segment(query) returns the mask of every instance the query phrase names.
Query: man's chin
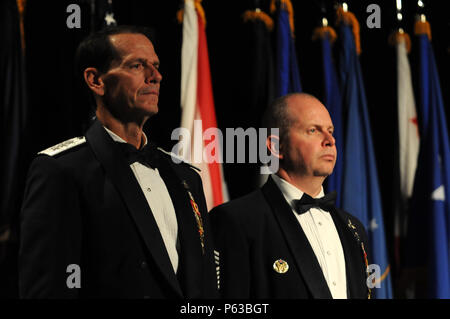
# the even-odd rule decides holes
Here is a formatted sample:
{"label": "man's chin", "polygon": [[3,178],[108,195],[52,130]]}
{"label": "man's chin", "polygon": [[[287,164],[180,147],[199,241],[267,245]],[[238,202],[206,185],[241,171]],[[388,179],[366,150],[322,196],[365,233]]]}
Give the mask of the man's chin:
{"label": "man's chin", "polygon": [[327,170],[323,169],[325,170],[320,170],[314,171],[314,176],[321,177],[327,177],[332,174],[333,170]]}
{"label": "man's chin", "polygon": [[159,110],[158,106],[157,106],[153,108],[152,108],[149,113],[153,116],[154,115],[158,114]]}
{"label": "man's chin", "polygon": [[159,112],[159,108],[158,105],[149,105],[141,108],[146,114],[146,115],[150,116],[150,117],[155,115]]}

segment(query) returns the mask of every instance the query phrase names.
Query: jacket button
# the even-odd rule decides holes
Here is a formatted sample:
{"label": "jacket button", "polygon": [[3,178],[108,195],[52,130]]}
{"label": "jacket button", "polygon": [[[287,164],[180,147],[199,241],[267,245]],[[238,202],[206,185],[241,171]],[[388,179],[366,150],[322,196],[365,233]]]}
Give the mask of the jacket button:
{"label": "jacket button", "polygon": [[147,264],[144,260],[142,263],[141,261],[140,267],[143,269],[147,268]]}

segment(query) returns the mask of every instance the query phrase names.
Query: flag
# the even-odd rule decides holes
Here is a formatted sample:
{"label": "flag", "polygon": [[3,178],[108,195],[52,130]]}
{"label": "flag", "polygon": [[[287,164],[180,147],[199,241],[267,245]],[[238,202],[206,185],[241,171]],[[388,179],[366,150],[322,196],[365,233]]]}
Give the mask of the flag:
{"label": "flag", "polygon": [[[302,91],[296,53],[294,37],[293,8],[290,0],[278,0],[279,6],[277,11],[276,26],[276,62],[275,66],[276,74],[276,97],[282,96],[290,93]],[[275,11],[275,1],[272,0],[272,6],[271,11]]]}
{"label": "flag", "polygon": [[401,243],[406,236],[407,216],[407,212],[410,196],[411,198],[420,144],[418,122],[409,61],[408,56],[411,45],[409,35],[401,31],[397,31],[390,38],[391,42],[395,45],[397,64],[397,100],[398,122],[398,145],[399,173],[398,177],[399,181],[399,196],[397,206],[394,213],[394,230],[396,257],[396,264],[400,265],[401,248]]}
{"label": "flag", "polygon": [[[202,179],[208,210],[227,201],[228,197],[220,159],[222,154],[220,136],[218,131],[214,105],[205,27],[204,12],[198,1],[186,0],[184,8],[183,21],[182,63],[181,86],[181,102],[182,110],[181,127],[186,128],[190,133],[190,152],[186,151],[182,154],[186,160],[201,168],[200,174]],[[204,138],[207,131],[209,135]],[[215,150],[210,152],[207,150]]]}
{"label": "flag", "polygon": [[331,45],[336,39],[336,33],[331,27],[327,26],[325,27],[316,28],[313,39],[320,39],[321,41],[323,68],[324,96],[324,103],[328,110],[333,121],[335,142],[337,150],[337,159],[335,167],[332,174],[327,179],[326,188],[327,192],[337,191],[336,204],[337,207],[341,207],[343,163],[344,145],[344,124],[342,120],[342,99],[335,67],[332,55]]}
{"label": "flag", "polygon": [[251,127],[259,127],[261,118],[256,119],[255,114],[262,115],[269,104],[275,97],[274,74],[274,64],[272,52],[271,35],[273,28],[273,20],[263,11],[258,8],[255,10],[248,10],[243,13],[242,41],[247,45],[241,50],[240,57],[243,62],[242,66],[246,68],[245,72],[242,72],[242,78],[241,84],[242,92],[242,105],[246,105],[246,109],[242,111],[245,115],[245,121],[242,121],[243,126],[247,123]]}
{"label": "flag", "polygon": [[412,199],[408,229],[408,266],[426,267],[427,298],[450,298],[450,180],[450,146],[443,101],[433,49],[430,42],[431,34],[428,22],[417,21],[415,30],[418,35],[420,63],[419,68],[419,109],[424,116],[422,120],[423,128],[417,169]]}
{"label": "flag", "polygon": [[[239,53],[239,59],[241,74],[238,88],[240,104],[245,106],[245,108],[241,108],[239,114],[239,119],[234,119],[235,126],[244,128],[244,129],[261,127],[262,121],[262,116],[270,103],[275,97],[275,90],[273,49],[271,40],[274,23],[271,17],[259,8],[252,10],[248,10],[243,13],[243,24],[240,29],[239,39],[241,40],[241,49]],[[238,174],[242,178],[251,181],[248,186],[248,192],[252,191],[255,187],[260,187],[266,182],[268,175],[259,173],[261,169],[259,163],[247,163],[249,164],[230,167],[234,174]]]}
{"label": "flag", "polygon": [[347,109],[347,122],[344,158],[342,208],[357,217],[363,224],[367,230],[370,249],[369,262],[380,266],[380,278],[377,278],[377,283],[381,287],[372,289],[373,297],[378,298],[392,298],[390,267],[387,256],[384,227],[381,198],[369,120],[366,97],[358,55],[359,49],[359,27],[353,14],[349,12],[343,12],[341,7],[337,13],[341,20],[339,37],[340,41],[339,64],[341,91],[343,95],[343,104]]}

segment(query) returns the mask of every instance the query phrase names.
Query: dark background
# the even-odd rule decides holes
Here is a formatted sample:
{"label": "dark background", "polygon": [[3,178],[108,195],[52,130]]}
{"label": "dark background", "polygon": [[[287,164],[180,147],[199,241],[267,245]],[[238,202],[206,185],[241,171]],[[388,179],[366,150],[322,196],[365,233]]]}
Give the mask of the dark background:
{"label": "dark background", "polygon": [[[100,28],[107,1],[95,1],[95,15],[91,17],[91,2],[82,0],[44,1],[28,0],[25,17],[26,65],[27,124],[26,128],[25,151],[19,160],[23,163],[25,173],[34,153],[72,137],[83,135],[89,124],[91,112],[87,97],[73,71],[73,58],[77,45],[91,30]],[[388,44],[388,36],[398,25],[396,21],[395,1],[357,0],[347,2],[360,24],[361,45],[362,51],[360,58],[365,85],[376,155],[385,219],[385,227],[390,255],[393,264],[393,205],[396,198],[397,154],[397,121],[396,72],[395,49]],[[247,61],[242,58],[249,51],[247,33],[240,32],[244,26],[242,15],[245,10],[254,8],[257,2],[265,12],[269,13],[269,1],[240,0],[230,1],[204,0],[202,4],[206,14],[206,29],[218,126],[225,132],[225,128],[248,127],[260,118],[264,107],[249,114],[246,110],[246,93],[244,80],[248,72]],[[146,123],[145,130],[160,146],[170,150],[175,141],[170,140],[171,131],[180,125],[180,88],[182,28],[176,20],[176,13],[180,6],[180,1],[169,1],[115,0],[112,7],[116,21],[120,24],[134,24],[152,27],[154,31],[154,44],[161,63],[160,70],[163,76],[160,95],[159,114]],[[297,56],[303,90],[322,99],[322,73],[320,45],[311,39],[314,28],[318,26],[324,13],[333,27],[335,1],[292,0],[295,14],[295,27]],[[432,41],[440,77],[448,124],[450,99],[448,87],[450,78],[450,22],[444,1],[425,1],[425,11],[432,30]],[[0,262],[0,297],[16,298],[17,294],[16,279],[17,230],[18,220],[16,211],[0,216],[0,223],[10,222],[13,233]],[[224,164],[224,171],[231,199],[246,194],[256,187],[253,178],[254,165],[246,164]],[[414,47],[410,55],[413,78],[417,78],[417,60],[413,27],[417,7],[415,1],[404,1],[403,27],[410,35]],[[66,25],[66,7],[72,3],[80,4],[82,17],[81,29],[68,29]],[[381,6],[381,29],[369,29],[365,22],[369,15],[365,9],[371,2]],[[394,265],[393,282],[396,296],[403,297],[403,292],[396,286],[398,265]]]}

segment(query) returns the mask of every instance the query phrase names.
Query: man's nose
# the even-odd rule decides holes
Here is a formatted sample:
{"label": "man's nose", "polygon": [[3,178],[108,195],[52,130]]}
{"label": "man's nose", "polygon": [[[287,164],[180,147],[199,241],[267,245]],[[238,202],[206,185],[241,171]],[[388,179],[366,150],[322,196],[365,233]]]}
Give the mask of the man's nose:
{"label": "man's nose", "polygon": [[146,72],[145,77],[146,75],[146,79],[145,79],[147,83],[160,83],[162,80],[162,76],[158,69],[155,66],[151,65],[147,68]]}
{"label": "man's nose", "polygon": [[323,142],[325,146],[331,146],[331,147],[335,145],[335,140],[334,136],[330,133],[325,131],[324,136],[325,134],[324,139],[324,141]]}

